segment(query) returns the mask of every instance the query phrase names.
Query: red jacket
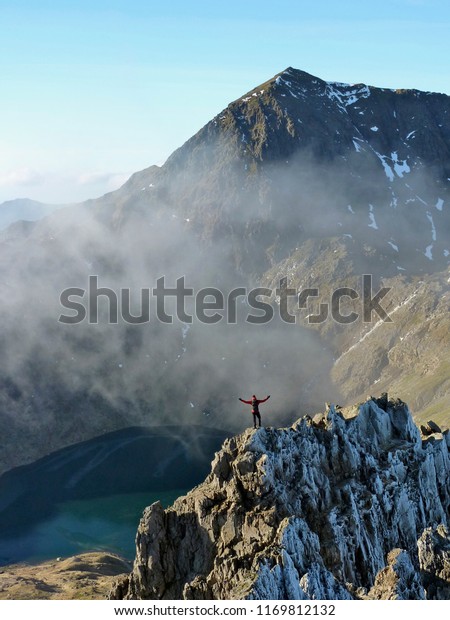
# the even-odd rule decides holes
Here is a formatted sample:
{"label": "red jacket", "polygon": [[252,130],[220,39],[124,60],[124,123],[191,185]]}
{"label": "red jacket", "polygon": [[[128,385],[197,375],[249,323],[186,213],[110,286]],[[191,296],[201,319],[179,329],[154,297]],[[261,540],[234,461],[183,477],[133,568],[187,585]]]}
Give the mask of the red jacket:
{"label": "red jacket", "polygon": [[[270,395],[263,399],[255,399],[256,403],[256,408],[254,408],[253,407],[252,412],[258,411],[258,408],[259,404],[266,402],[270,397]],[[248,401],[241,398],[238,399],[243,403],[248,404],[253,406],[254,401],[253,399],[249,400]]]}

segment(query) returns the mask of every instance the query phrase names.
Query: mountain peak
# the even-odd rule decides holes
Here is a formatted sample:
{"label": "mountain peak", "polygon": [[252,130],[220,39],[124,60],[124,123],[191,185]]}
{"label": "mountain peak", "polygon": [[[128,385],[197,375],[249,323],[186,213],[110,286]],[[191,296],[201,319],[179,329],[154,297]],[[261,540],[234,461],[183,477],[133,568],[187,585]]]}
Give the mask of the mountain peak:
{"label": "mountain peak", "polygon": [[299,81],[301,80],[304,81],[325,82],[322,79],[306,71],[289,66],[283,71],[277,74],[273,79],[280,77],[288,78],[294,78]]}
{"label": "mountain peak", "polygon": [[265,92],[270,92],[274,89],[286,88],[291,88],[296,89],[302,86],[318,84],[325,84],[324,81],[306,72],[289,66],[284,70],[278,73],[268,80],[249,91],[234,102],[247,101],[249,97],[261,95]]}
{"label": "mountain peak", "polygon": [[433,95],[446,96],[414,89],[407,89],[399,88],[395,89],[370,86],[365,83],[358,83],[354,84],[331,80],[326,80],[299,69],[289,66],[265,82],[257,86],[232,103],[246,102],[252,97],[258,97],[265,93],[280,97],[288,97],[296,99],[304,99],[308,97],[325,97],[337,104],[341,104],[345,107],[354,104],[362,97],[368,97],[373,92],[378,94],[382,93],[401,96],[418,97],[425,95]]}

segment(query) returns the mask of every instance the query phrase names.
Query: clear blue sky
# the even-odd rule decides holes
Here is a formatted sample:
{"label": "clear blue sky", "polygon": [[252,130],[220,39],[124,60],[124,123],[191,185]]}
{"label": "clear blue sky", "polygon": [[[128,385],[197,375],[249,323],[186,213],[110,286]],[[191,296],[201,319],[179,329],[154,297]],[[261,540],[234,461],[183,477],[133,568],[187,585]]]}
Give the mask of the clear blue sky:
{"label": "clear blue sky", "polygon": [[450,93],[450,3],[446,0],[380,0],[376,2],[339,0],[257,0],[221,1],[205,0],[145,0],[52,0],[0,0],[0,69],[1,93],[0,138],[0,201],[26,196],[49,202],[67,202],[93,197],[118,186],[132,172],[162,161],[233,99],[290,65],[329,80],[397,88],[414,88]]}

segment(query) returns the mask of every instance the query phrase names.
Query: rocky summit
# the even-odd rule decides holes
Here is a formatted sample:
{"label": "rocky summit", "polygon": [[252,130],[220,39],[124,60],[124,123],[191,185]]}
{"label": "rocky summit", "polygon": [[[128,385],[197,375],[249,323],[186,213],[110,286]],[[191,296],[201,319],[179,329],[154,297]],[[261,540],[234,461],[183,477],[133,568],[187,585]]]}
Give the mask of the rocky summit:
{"label": "rocky summit", "polygon": [[450,599],[450,539],[448,530],[450,505],[450,434],[429,423],[422,434],[413,421],[408,406],[401,401],[384,398],[370,398],[361,405],[343,409],[331,404],[325,413],[300,419],[289,428],[264,428],[247,431],[226,441],[213,460],[210,473],[204,482],[165,510],[158,502],[146,508],[139,525],[136,540],[136,557],[131,574],[118,580],[111,591],[111,599]]}

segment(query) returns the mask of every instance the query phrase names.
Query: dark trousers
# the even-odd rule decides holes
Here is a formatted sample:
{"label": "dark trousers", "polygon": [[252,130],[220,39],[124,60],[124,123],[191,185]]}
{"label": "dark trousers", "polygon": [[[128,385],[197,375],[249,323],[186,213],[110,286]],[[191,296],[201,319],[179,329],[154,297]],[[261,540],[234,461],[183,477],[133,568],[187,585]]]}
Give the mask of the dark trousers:
{"label": "dark trousers", "polygon": [[258,418],[259,423],[259,427],[261,427],[261,416],[259,412],[259,411],[257,412],[252,412],[253,416],[254,426],[255,429],[257,426],[256,422]]}

